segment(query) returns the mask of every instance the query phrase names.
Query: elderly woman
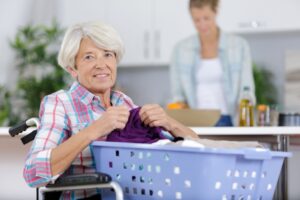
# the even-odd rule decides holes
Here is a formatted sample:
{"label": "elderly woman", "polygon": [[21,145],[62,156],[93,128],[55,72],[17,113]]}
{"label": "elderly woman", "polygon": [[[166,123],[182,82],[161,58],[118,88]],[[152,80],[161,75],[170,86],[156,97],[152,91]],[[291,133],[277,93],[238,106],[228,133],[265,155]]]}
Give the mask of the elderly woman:
{"label": "elderly woman", "polygon": [[[61,90],[45,97],[41,103],[40,114],[41,126],[39,127],[37,135],[27,158],[24,170],[24,176],[27,183],[31,186],[36,187],[44,185],[57,178],[62,174],[74,174],[95,172],[95,164],[92,157],[90,145],[93,140],[106,140],[106,138],[114,129],[123,129],[128,121],[129,115],[129,111],[133,108],[137,107],[129,97],[118,91],[113,91],[112,88],[115,83],[117,74],[117,64],[123,56],[123,44],[117,32],[111,27],[98,22],[89,22],[75,25],[69,28],[66,33],[58,56],[58,62],[75,80],[68,91]],[[139,114],[141,120],[146,126],[155,127],[159,126],[176,137],[181,136],[197,137],[195,133],[190,129],[184,126],[167,115],[159,105],[145,105],[140,109]],[[97,189],[65,193],[60,197],[63,199],[81,199],[95,197],[99,196]]]}

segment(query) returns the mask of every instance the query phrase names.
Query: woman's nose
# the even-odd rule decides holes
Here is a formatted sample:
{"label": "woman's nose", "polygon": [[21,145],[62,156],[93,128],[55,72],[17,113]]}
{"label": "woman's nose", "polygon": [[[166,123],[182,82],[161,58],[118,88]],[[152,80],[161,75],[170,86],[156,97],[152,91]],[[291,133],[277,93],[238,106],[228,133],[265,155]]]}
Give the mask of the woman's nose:
{"label": "woman's nose", "polygon": [[106,67],[105,66],[105,62],[104,58],[100,57],[98,57],[96,61],[96,68],[99,69]]}
{"label": "woman's nose", "polygon": [[204,28],[205,24],[203,20],[199,20],[197,23],[198,27],[202,28],[203,26]]}

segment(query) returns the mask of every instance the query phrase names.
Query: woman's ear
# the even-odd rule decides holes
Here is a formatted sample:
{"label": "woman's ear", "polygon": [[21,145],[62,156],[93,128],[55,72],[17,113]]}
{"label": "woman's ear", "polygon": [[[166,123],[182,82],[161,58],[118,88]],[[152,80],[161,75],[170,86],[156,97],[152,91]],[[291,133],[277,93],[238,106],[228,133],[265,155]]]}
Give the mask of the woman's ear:
{"label": "woman's ear", "polygon": [[78,73],[77,75],[77,71],[73,68],[71,67],[67,67],[67,70],[73,78],[77,79]]}

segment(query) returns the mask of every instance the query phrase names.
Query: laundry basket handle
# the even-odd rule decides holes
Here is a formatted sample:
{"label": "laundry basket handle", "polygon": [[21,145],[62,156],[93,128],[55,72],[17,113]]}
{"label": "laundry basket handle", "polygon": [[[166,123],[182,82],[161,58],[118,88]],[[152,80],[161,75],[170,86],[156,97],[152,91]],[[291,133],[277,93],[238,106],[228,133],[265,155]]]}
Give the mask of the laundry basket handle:
{"label": "laundry basket handle", "polygon": [[264,149],[260,149],[256,148],[258,149],[244,149],[244,157],[247,159],[257,159],[261,160],[266,159],[270,159],[272,158],[272,154],[271,154],[270,150]]}

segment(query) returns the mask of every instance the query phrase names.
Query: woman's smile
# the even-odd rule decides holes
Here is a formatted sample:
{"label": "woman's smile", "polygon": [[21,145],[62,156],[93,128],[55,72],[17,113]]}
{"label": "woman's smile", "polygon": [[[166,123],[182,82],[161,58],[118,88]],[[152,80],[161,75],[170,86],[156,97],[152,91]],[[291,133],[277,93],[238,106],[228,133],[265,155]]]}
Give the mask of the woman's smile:
{"label": "woman's smile", "polygon": [[103,79],[107,78],[111,75],[107,73],[98,73],[92,76],[96,78]]}

